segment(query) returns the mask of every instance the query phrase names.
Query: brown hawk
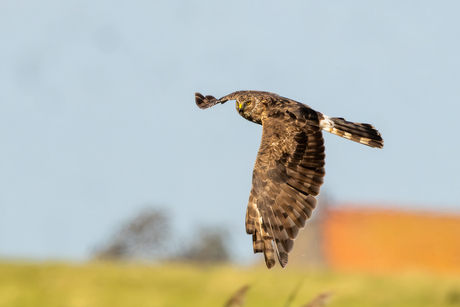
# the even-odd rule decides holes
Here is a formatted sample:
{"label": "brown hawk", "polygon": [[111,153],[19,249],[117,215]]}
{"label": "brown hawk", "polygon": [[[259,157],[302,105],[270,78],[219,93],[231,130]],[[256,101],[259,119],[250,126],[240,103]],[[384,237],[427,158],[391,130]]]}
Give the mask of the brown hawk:
{"label": "brown hawk", "polygon": [[203,110],[220,103],[224,103],[229,100],[236,100],[236,110],[245,119],[262,125],[263,129],[260,148],[254,165],[252,184],[246,215],[246,232],[252,235],[254,253],[264,253],[265,261],[268,268],[275,266],[275,253],[283,269],[287,265],[288,255],[293,249],[294,240],[309,218],[317,203],[316,197],[319,193],[325,174],[325,150],[322,130],[371,147],[383,148],[383,140],[379,132],[370,124],[354,123],[341,118],[329,117],[301,103],[272,93],[259,91],[238,91],[218,99],[212,96],[204,96],[199,93],[195,94],[196,105]]}

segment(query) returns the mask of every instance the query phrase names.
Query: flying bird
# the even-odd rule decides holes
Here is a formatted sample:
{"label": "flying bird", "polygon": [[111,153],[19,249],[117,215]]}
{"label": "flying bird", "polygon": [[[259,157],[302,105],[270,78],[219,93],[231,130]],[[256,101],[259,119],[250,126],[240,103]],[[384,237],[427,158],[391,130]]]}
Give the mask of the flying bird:
{"label": "flying bird", "polygon": [[218,99],[210,95],[204,96],[195,92],[196,105],[203,110],[220,103],[222,104],[230,100],[236,100],[236,110],[243,118],[263,126],[262,139],[252,174],[252,186],[246,213],[246,233],[252,235],[254,253],[263,253],[267,267],[272,268],[275,264],[275,253],[282,268],[288,264],[288,254],[292,251],[296,237],[310,217],[317,203],[316,197],[319,193],[325,174],[325,150],[322,130],[374,148],[383,148],[383,140],[380,134],[372,125],[347,121],[343,118],[329,117],[302,103],[269,92],[257,91],[237,91]]}

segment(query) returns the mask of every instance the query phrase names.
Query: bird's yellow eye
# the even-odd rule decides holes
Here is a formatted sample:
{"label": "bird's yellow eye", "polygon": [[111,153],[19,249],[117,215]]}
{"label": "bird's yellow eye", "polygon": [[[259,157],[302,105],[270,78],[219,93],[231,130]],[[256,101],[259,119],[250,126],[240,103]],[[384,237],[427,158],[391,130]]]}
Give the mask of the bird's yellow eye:
{"label": "bird's yellow eye", "polygon": [[249,101],[247,101],[246,104],[249,105],[252,103]]}

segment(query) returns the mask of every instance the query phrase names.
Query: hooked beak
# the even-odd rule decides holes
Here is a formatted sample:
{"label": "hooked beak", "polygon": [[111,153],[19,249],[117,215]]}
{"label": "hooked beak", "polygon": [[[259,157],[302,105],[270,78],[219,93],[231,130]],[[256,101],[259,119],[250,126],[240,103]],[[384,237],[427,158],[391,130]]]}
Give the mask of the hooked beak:
{"label": "hooked beak", "polygon": [[243,105],[244,104],[240,103],[238,105],[238,110],[239,114],[242,114],[244,112]]}

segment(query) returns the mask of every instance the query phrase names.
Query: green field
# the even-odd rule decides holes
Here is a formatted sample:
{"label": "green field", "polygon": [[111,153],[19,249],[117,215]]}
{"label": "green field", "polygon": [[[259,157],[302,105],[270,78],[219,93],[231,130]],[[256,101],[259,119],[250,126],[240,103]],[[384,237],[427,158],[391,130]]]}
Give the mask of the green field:
{"label": "green field", "polygon": [[375,275],[302,269],[290,267],[284,270],[277,268],[270,270],[260,267],[215,266],[201,267],[183,264],[151,265],[142,264],[90,263],[80,265],[63,263],[33,263],[1,261],[0,266],[0,306],[17,307],[21,306],[72,307],[88,306],[101,307],[133,306],[137,307],[174,306],[223,306],[232,294],[245,285],[250,285],[246,298],[246,306],[284,307],[289,296],[300,283],[299,291],[290,306],[301,307],[319,294],[329,292],[333,294],[327,306],[386,306],[416,307],[431,306],[460,306],[460,277],[431,275],[427,273],[406,273],[398,275]]}

